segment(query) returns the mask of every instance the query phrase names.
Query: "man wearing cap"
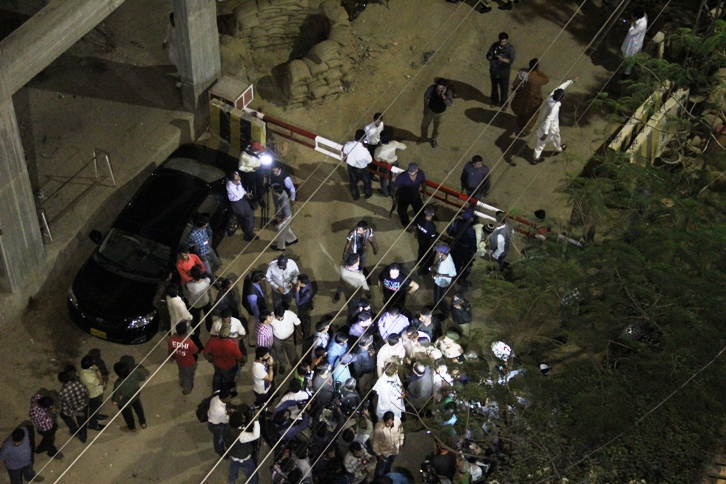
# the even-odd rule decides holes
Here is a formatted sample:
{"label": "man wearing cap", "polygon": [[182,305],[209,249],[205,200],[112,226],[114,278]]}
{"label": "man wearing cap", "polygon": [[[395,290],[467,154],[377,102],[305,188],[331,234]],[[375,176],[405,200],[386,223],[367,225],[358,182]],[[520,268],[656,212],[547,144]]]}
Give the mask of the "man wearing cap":
{"label": "man wearing cap", "polygon": [[218,336],[211,336],[204,349],[203,354],[208,361],[213,364],[214,372],[212,386],[214,392],[223,388],[230,389],[236,389],[235,379],[237,371],[242,360],[243,356],[236,341],[230,339],[231,328],[229,324],[222,324]]}
{"label": "man wearing cap", "polygon": [[382,113],[375,113],[372,122],[365,126],[365,136],[364,141],[371,155],[373,155],[376,149],[380,145],[381,139],[381,134],[384,129],[383,117]]}
{"label": "man wearing cap", "polygon": [[273,249],[279,251],[285,251],[287,245],[292,245],[298,243],[298,239],[291,228],[292,216],[289,197],[282,184],[272,184],[273,200],[275,211],[275,216],[272,222],[275,228],[278,232],[276,239],[276,245],[272,246]]}
{"label": "man wearing cap", "polygon": [[452,298],[451,313],[452,322],[457,325],[457,331],[462,334],[465,338],[469,338],[470,334],[470,329],[472,318],[471,304],[466,300],[460,292],[456,292]]}
{"label": "man wearing cap", "polygon": [[[447,85],[447,80],[443,78],[439,78],[434,85],[428,87],[424,94],[424,101],[423,118],[421,126],[421,135],[417,143],[418,144],[428,141],[434,149],[437,145],[436,139],[438,135],[440,123],[447,108],[453,104],[453,92]],[[428,139],[428,128],[433,120],[433,128],[432,137]]]}
{"label": "man wearing cap", "polygon": [[545,102],[541,111],[539,124],[536,131],[537,138],[534,153],[534,158],[531,164],[536,164],[544,161],[541,155],[546,143],[551,142],[554,146],[555,152],[560,153],[567,149],[567,144],[561,144],[561,138],[559,122],[559,113],[563,97],[566,89],[578,80],[578,76],[573,79],[565,82],[559,86],[553,91]]}
{"label": "man wearing cap", "polygon": [[412,367],[412,374],[407,387],[408,400],[417,411],[423,408],[423,407],[433,395],[433,375],[430,367],[420,362],[415,362]]}
{"label": "man wearing cap", "polygon": [[419,286],[416,282],[412,280],[410,275],[402,271],[400,264],[394,263],[385,267],[379,275],[379,281],[378,285],[381,290],[384,306],[393,307],[400,309],[405,309],[406,294],[412,294],[418,290]]}
{"label": "man wearing cap", "polygon": [[395,180],[394,185],[393,198],[397,204],[397,211],[403,226],[408,228],[410,221],[408,214],[408,207],[412,207],[417,216],[423,207],[420,192],[422,185],[424,185],[426,180],[424,172],[420,169],[416,163],[410,163],[406,173],[401,173]]}
{"label": "man wearing cap", "polygon": [[500,211],[496,215],[498,222],[496,229],[491,233],[489,245],[490,249],[490,255],[491,259],[496,261],[499,265],[500,270],[504,270],[504,261],[509,251],[511,232],[510,228],[507,226],[505,213]]}
{"label": "man wearing cap", "polygon": [[295,337],[299,334],[300,319],[292,311],[284,309],[281,305],[274,308],[274,318],[271,323],[274,337],[273,349],[274,357],[277,365],[276,373],[280,374],[284,374],[286,370],[285,365],[285,357],[289,362],[292,368],[297,364],[298,360],[295,344]]}
{"label": "man wearing cap", "polygon": [[371,300],[370,293],[370,289],[360,266],[360,256],[354,253],[348,255],[344,264],[340,265],[340,281],[332,302],[339,302],[341,295],[345,290],[346,298],[350,298],[359,288],[363,290],[367,299]]}
{"label": "man wearing cap", "polygon": [[313,287],[307,274],[300,274],[296,284],[294,298],[298,312],[298,316],[301,322],[302,336],[303,340],[309,339],[312,332],[312,325],[311,312],[314,307],[313,299],[314,295]]}
{"label": "man wearing cap", "polygon": [[266,274],[266,278],[272,289],[273,306],[276,307],[280,305],[284,302],[289,308],[294,295],[294,291],[299,273],[298,267],[294,260],[290,260],[287,255],[282,254],[277,258],[270,262]]}
{"label": "man wearing cap", "polygon": [[230,202],[231,208],[238,220],[239,224],[243,231],[245,241],[252,241],[260,238],[254,234],[254,214],[249,203],[250,194],[246,191],[241,182],[240,174],[235,171],[231,173],[226,185],[227,195]]}
{"label": "man wearing cap", "polygon": [[291,205],[295,204],[296,198],[296,188],[291,177],[282,166],[279,162],[273,165],[270,174],[270,185],[280,184],[287,194]]}
{"label": "man wearing cap", "polygon": [[373,230],[365,220],[361,220],[357,224],[355,228],[348,233],[343,253],[343,259],[345,260],[349,254],[358,254],[360,257],[360,268],[365,271],[365,267],[367,252],[367,246],[370,245],[373,250],[374,254],[378,254],[378,248],[375,242]]}
{"label": "man wearing cap", "polygon": [[427,275],[430,271],[433,264],[434,254],[435,251],[432,248],[438,235],[436,226],[433,220],[435,210],[433,206],[427,205],[424,209],[418,216],[416,220],[416,232],[418,244],[418,253],[417,257],[418,271],[419,275]]}
{"label": "man wearing cap", "polygon": [[481,201],[488,193],[490,188],[489,169],[483,162],[483,158],[479,155],[475,155],[472,160],[466,163],[462,171],[460,179],[462,191],[474,199]]}
{"label": "man wearing cap", "polygon": [[467,287],[472,285],[467,279],[471,271],[471,267],[477,252],[476,233],[473,227],[473,209],[469,209],[451,223],[447,229],[447,234],[454,239],[451,246],[451,256],[459,276],[457,283],[462,286]]}
{"label": "man wearing cap", "polygon": [[366,135],[365,130],[358,130],[355,136],[355,140],[349,141],[345,143],[342,149],[342,154],[346,162],[348,171],[351,195],[354,200],[360,199],[360,193],[357,185],[359,180],[363,182],[365,196],[366,200],[372,196],[372,187],[368,166],[372,161],[372,157],[364,143],[364,139]]}
{"label": "man wearing cap", "polygon": [[456,269],[451,256],[449,247],[444,243],[436,248],[436,259],[435,266],[433,270],[434,286],[434,306],[441,311],[442,319],[448,318],[449,309],[444,299],[445,295],[457,274]]}

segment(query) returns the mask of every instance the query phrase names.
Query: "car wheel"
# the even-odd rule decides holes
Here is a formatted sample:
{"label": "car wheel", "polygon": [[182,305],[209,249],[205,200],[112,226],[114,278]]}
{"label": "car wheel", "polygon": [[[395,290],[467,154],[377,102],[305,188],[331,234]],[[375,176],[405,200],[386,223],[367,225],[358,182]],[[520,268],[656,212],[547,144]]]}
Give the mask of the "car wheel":
{"label": "car wheel", "polygon": [[235,234],[239,227],[239,223],[236,217],[234,216],[230,216],[226,227],[226,234],[227,236],[231,236]]}

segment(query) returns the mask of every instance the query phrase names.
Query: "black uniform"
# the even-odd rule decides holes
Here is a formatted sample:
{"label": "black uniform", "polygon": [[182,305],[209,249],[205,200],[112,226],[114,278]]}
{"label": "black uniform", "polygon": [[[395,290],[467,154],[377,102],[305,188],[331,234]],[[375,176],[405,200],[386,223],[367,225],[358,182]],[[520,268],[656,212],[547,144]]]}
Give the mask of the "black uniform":
{"label": "black uniform", "polygon": [[426,220],[425,214],[421,213],[416,221],[416,231],[418,243],[418,252],[417,261],[419,265],[418,272],[421,276],[428,274],[430,268],[433,264],[434,252],[432,248],[437,236],[438,236],[436,226],[433,221]]}
{"label": "black uniform", "polygon": [[459,277],[459,281],[466,281],[467,278],[471,271],[471,265],[476,254],[477,247],[476,244],[476,232],[472,226],[471,219],[467,220],[458,217],[447,229],[447,233],[455,239],[451,245],[451,254]]}

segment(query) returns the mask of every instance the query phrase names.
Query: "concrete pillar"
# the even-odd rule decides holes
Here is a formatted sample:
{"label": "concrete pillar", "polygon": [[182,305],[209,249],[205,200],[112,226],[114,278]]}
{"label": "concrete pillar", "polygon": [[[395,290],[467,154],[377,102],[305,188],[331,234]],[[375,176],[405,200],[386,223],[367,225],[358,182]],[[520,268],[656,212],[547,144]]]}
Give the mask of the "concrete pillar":
{"label": "concrete pillar", "polygon": [[195,133],[199,133],[201,127],[207,123],[209,117],[208,106],[208,89],[221,76],[221,66],[219,46],[219,37],[216,18],[216,0],[174,0],[174,12],[178,45],[179,61],[178,69],[181,77],[184,106],[195,115]]}
{"label": "concrete pillar", "polygon": [[[36,213],[36,208],[25,162],[21,140],[12,100],[8,99],[0,103],[0,181],[0,241],[0,275],[3,279],[0,283],[0,289],[13,292],[26,284],[28,278],[35,276],[36,271],[45,259],[45,250],[42,235]],[[0,83],[0,90],[5,86]]]}

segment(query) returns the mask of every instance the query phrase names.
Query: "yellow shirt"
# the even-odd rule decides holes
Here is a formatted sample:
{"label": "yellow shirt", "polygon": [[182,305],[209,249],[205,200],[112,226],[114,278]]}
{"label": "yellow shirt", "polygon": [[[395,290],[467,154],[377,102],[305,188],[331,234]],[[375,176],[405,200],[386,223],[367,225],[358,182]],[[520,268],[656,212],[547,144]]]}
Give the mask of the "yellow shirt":
{"label": "yellow shirt", "polygon": [[81,369],[79,373],[80,378],[81,382],[85,385],[89,392],[89,398],[94,398],[104,394],[104,389],[103,383],[99,380],[95,370],[91,369]]}

